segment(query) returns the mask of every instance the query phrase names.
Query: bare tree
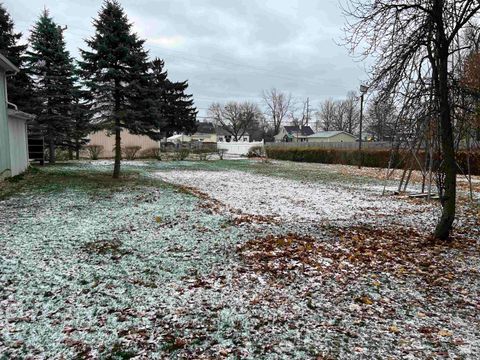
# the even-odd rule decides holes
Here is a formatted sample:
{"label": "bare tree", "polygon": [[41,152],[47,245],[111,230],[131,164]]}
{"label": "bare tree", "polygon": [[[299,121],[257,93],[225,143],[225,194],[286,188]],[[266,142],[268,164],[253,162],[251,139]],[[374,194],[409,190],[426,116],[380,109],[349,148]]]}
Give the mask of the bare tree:
{"label": "bare tree", "polygon": [[267,116],[271,119],[273,128],[275,134],[279,133],[284,120],[287,116],[290,110],[291,104],[291,94],[288,94],[281,92],[274,88],[270,89],[272,90],[267,91],[263,91],[262,97],[266,107]]}
{"label": "bare tree", "polygon": [[410,96],[412,89],[425,88],[426,84],[431,83],[431,89],[433,106],[438,118],[439,138],[442,159],[441,174],[443,192],[441,198],[443,211],[435,230],[435,236],[440,239],[448,239],[452,229],[456,211],[456,168],[454,138],[454,124],[452,114],[452,85],[449,81],[449,64],[453,63],[452,57],[458,49],[454,42],[460,31],[473,19],[480,9],[480,0],[351,0],[344,10],[346,16],[351,19],[346,28],[347,34],[347,44],[353,52],[358,51],[365,56],[375,56],[376,62],[373,67],[370,82],[371,88],[389,96],[393,95]]}
{"label": "bare tree", "polygon": [[396,108],[393,102],[382,98],[374,98],[369,104],[368,108],[366,110],[366,127],[370,133],[374,136],[375,141],[386,141],[391,140],[394,135],[395,127],[397,120]]}
{"label": "bare tree", "polygon": [[343,101],[343,105],[345,110],[345,128],[342,130],[352,134],[356,132],[359,125],[359,120],[358,97],[354,91],[350,91],[347,95],[347,98]]}
{"label": "bare tree", "polygon": [[223,129],[231,135],[236,142],[245,135],[250,130],[255,126],[262,122],[263,116],[257,104],[246,102],[238,103],[240,102],[229,102],[223,106],[218,103],[212,104],[209,108],[209,116],[214,120],[215,124]]}
{"label": "bare tree", "polygon": [[317,117],[316,128],[317,131],[321,129],[321,130],[328,131],[333,130],[336,117],[336,108],[335,110],[336,105],[334,100],[330,98],[323,101],[320,105],[320,109],[315,116]]}

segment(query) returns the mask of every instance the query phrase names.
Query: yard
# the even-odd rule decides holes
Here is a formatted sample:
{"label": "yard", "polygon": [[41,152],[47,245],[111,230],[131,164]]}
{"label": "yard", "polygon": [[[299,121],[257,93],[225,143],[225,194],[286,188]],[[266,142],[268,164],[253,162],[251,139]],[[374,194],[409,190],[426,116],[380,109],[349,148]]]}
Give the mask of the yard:
{"label": "yard", "polygon": [[[0,184],[0,358],[175,358],[198,359],[225,358],[268,359],[405,358],[444,358],[475,359],[480,351],[480,180],[475,178],[475,202],[469,202],[462,182],[456,236],[450,244],[435,243],[428,237],[439,214],[439,204],[388,193],[382,197],[384,183],[378,170],[329,165],[234,160],[193,162],[125,162],[123,179],[111,180],[112,162],[106,161],[67,163],[31,171],[22,178]],[[393,190],[396,182],[387,182],[387,190]]]}

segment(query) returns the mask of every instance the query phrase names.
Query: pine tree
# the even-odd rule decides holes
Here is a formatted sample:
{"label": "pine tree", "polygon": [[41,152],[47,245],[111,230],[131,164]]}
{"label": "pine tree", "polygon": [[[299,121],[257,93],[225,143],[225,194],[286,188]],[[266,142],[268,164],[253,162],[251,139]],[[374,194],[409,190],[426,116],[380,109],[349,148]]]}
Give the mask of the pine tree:
{"label": "pine tree", "polygon": [[86,91],[81,89],[82,88],[76,85],[73,93],[72,116],[72,123],[68,133],[69,142],[68,147],[75,152],[75,157],[78,161],[80,157],[80,151],[83,145],[85,145],[88,141],[86,137],[93,129],[91,122],[92,112],[90,109],[89,97]]}
{"label": "pine tree", "polygon": [[34,83],[35,98],[39,100],[32,112],[37,116],[33,124],[34,130],[43,134],[49,146],[49,163],[55,163],[55,151],[57,145],[65,146],[69,140],[69,133],[72,123],[72,108],[74,93],[74,74],[73,61],[67,50],[61,27],[57,25],[45,10],[42,14],[32,30],[30,38],[31,50],[27,52],[27,64]]}
{"label": "pine tree", "polygon": [[157,100],[158,116],[162,123],[161,126],[162,134],[169,136],[175,132],[192,133],[196,130],[196,118],[197,112],[195,108],[192,96],[185,93],[188,86],[188,82],[173,82],[168,79],[168,74],[164,67],[164,61],[157,58],[150,64],[151,74],[153,78],[153,84],[155,91],[153,98]]}
{"label": "pine tree", "polygon": [[148,85],[148,54],[143,48],[144,41],[139,39],[132,31],[132,27],[123,9],[117,1],[107,0],[103,4],[98,17],[93,23],[97,33],[86,42],[91,51],[81,50],[83,61],[80,62],[86,85],[94,98],[95,121],[103,127],[115,133],[115,161],[113,177],[118,178],[120,174],[121,148],[121,133],[122,129],[130,130],[135,133],[149,132],[152,127],[153,117],[148,115],[140,106],[141,94],[145,91],[144,87]]}
{"label": "pine tree", "polygon": [[10,78],[7,83],[8,98],[9,102],[14,103],[21,110],[29,112],[33,100],[32,88],[31,83],[24,65],[25,60],[24,55],[28,45],[21,45],[19,44],[22,34],[14,32],[14,23],[3,4],[0,4],[0,53],[5,56],[16,66],[20,69],[20,72]]}

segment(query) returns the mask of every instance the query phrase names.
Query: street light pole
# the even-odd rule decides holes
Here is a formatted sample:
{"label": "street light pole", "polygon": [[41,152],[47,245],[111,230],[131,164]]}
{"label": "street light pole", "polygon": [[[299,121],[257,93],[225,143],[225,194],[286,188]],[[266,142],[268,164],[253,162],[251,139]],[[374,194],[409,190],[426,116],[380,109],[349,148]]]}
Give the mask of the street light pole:
{"label": "street light pole", "polygon": [[368,91],[368,87],[364,85],[361,85],[360,88],[361,97],[360,95],[361,102],[360,107],[360,121],[359,128],[360,126],[359,133],[359,147],[358,151],[359,161],[358,168],[361,169],[362,167],[363,162],[362,145],[362,137],[363,117],[363,110],[364,96],[367,91]]}

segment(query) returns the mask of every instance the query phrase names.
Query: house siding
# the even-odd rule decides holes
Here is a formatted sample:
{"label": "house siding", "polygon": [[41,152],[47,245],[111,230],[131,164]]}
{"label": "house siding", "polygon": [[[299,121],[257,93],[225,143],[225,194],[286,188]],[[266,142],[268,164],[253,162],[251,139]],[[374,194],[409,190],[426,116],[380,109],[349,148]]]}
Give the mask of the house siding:
{"label": "house siding", "polygon": [[215,134],[208,134],[196,133],[191,136],[191,140],[194,141],[199,141],[207,143],[216,143],[217,141],[217,135]]}
{"label": "house siding", "polygon": [[308,137],[308,141],[309,143],[322,142],[351,142],[355,142],[356,138],[355,137],[345,133],[341,133],[327,138],[323,137]]}
{"label": "house siding", "polygon": [[[115,150],[115,135],[109,135],[105,129],[104,131],[95,132],[89,135],[90,140],[89,145],[99,145],[103,146],[103,150],[101,154],[100,153],[100,158],[113,158],[115,155],[114,148]],[[121,135],[121,147],[130,146],[140,146],[141,150],[140,151],[152,148],[159,148],[160,145],[158,141],[153,140],[149,137],[144,135],[134,135],[126,130],[122,130]],[[88,156],[88,153],[85,151],[83,155]]]}
{"label": "house siding", "polygon": [[17,118],[15,117],[9,116],[8,121],[8,125],[10,141],[11,176],[14,176],[20,174],[26,170],[28,166],[28,145],[27,129],[26,120]]}
{"label": "house siding", "polygon": [[9,138],[9,134],[7,113],[6,92],[5,94],[6,77],[5,72],[0,70],[0,179],[7,177],[11,175],[10,143]]}

